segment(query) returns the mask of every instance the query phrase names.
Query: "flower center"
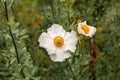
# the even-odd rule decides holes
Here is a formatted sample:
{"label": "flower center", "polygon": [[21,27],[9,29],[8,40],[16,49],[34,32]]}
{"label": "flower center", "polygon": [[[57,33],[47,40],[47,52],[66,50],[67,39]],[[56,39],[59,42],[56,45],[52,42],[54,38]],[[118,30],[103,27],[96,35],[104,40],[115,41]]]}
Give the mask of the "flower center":
{"label": "flower center", "polygon": [[63,37],[59,36],[56,36],[54,39],[54,44],[58,47],[62,46],[64,44],[64,40]]}
{"label": "flower center", "polygon": [[83,25],[82,24],[81,29],[84,30],[85,34],[88,34],[89,32],[89,27],[87,25]]}

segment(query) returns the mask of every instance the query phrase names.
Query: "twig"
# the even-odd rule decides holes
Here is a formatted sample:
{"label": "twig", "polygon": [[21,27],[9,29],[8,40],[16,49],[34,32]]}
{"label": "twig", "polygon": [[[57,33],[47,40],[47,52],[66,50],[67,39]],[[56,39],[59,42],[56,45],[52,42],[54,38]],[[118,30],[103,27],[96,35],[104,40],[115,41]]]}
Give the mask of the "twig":
{"label": "twig", "polygon": [[[8,25],[11,38],[12,38],[12,40],[15,50],[18,63],[21,63],[19,57],[17,48],[15,40],[13,35],[11,29],[10,25]],[[8,23],[9,22],[9,18],[8,13],[6,1],[4,1],[5,11],[6,15],[6,19]],[[24,78],[25,78],[25,76],[22,70],[21,69],[21,73]]]}
{"label": "twig", "polygon": [[92,80],[96,80],[96,77],[94,69],[95,65],[96,58],[98,53],[97,48],[96,41],[94,40],[94,36],[91,40],[91,56],[89,68],[89,72],[91,72],[92,76]]}

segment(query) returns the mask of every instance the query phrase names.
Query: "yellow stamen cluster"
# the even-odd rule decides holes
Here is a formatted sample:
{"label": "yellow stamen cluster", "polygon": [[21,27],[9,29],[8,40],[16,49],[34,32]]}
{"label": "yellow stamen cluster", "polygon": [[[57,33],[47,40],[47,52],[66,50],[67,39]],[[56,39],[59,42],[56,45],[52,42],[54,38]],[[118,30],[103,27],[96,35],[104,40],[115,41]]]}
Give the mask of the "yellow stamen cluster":
{"label": "yellow stamen cluster", "polygon": [[62,46],[64,44],[64,40],[63,37],[59,36],[56,36],[54,39],[54,45],[58,47]]}
{"label": "yellow stamen cluster", "polygon": [[89,29],[88,25],[83,25],[82,24],[81,29],[84,30],[85,34],[88,34],[89,33]]}

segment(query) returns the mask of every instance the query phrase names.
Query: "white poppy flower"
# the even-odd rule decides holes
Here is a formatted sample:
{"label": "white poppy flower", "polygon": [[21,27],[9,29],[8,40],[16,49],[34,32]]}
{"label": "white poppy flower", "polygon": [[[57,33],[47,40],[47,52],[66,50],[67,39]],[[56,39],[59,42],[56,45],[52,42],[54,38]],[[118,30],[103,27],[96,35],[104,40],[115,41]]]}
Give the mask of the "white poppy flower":
{"label": "white poppy flower", "polygon": [[43,32],[40,36],[38,40],[40,44],[38,45],[41,47],[45,48],[47,51],[51,59],[56,62],[60,62],[65,61],[63,60],[71,56],[70,51],[73,52],[75,51],[77,42],[77,38],[76,33],[75,31],[67,32],[64,30],[62,26],[57,24],[53,24],[49,29],[48,27],[47,33],[45,32]]}
{"label": "white poppy flower", "polygon": [[82,34],[86,36],[92,37],[95,33],[96,32],[96,28],[92,26],[87,25],[86,22],[86,21],[79,23],[78,26],[78,33]]}

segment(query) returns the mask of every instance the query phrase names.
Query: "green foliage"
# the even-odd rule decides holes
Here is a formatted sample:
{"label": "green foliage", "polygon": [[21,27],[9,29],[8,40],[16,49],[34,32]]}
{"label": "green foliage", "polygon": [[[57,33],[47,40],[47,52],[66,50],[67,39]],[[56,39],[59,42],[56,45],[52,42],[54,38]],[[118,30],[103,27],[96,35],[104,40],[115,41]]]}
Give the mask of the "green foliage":
{"label": "green foliage", "polygon": [[[90,72],[89,73],[89,68],[91,56],[91,38],[83,36],[78,34],[78,39],[79,39],[76,50],[68,60],[68,64],[66,61],[60,63],[60,62],[52,62],[46,50],[40,47],[39,48],[38,39],[41,33],[47,30],[53,23],[60,24],[63,26],[66,31],[70,31],[73,30],[77,31],[77,26],[78,22],[84,21],[88,21],[88,25],[89,24],[96,27],[97,31],[95,35],[95,39],[97,44],[97,52],[98,50],[97,58],[96,60],[94,69],[96,77],[96,80],[119,80],[120,78],[120,21],[120,4],[119,0],[5,0],[7,4],[9,21],[6,20],[6,14],[5,9],[4,0],[1,0],[0,5],[0,80],[73,80],[73,75],[70,69],[70,66],[77,80],[92,80],[91,78],[92,76]],[[11,36],[10,29],[13,35],[18,52],[18,58],[17,57],[14,44]],[[19,57],[20,61],[20,63],[18,60]]]}

